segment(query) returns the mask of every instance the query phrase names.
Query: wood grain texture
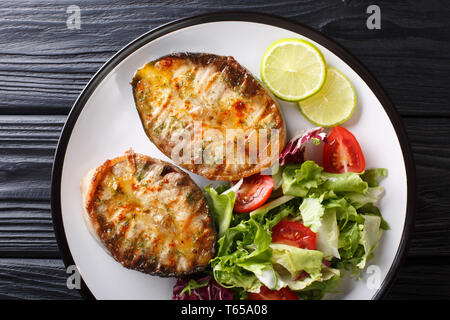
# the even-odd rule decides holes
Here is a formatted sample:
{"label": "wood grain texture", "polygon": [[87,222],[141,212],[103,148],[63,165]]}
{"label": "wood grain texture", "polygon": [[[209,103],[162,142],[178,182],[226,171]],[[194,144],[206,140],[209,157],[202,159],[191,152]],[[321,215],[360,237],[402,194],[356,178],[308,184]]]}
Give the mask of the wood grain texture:
{"label": "wood grain texture", "polygon": [[401,267],[397,277],[392,285],[391,289],[387,293],[385,298],[391,300],[425,300],[448,299],[450,296],[450,264],[448,260],[446,262],[441,261],[437,264],[432,263],[428,264],[421,261],[418,265],[413,261],[407,260],[405,265]]}
{"label": "wood grain texture", "polygon": [[68,275],[62,261],[53,259],[0,259],[0,299],[81,299],[80,293],[76,290],[68,289],[66,284]]}
{"label": "wood grain texture", "polygon": [[[118,50],[133,39],[155,27],[173,20],[197,14],[222,10],[247,10],[275,14],[309,25],[336,40],[349,50],[369,68],[384,86],[402,115],[450,116],[450,109],[441,107],[449,98],[441,93],[450,91],[450,82],[443,81],[450,72],[450,33],[438,31],[450,27],[448,16],[450,9],[444,7],[442,1],[432,0],[421,6],[417,1],[379,1],[382,12],[382,30],[368,30],[366,26],[366,9],[373,1],[333,1],[329,0],[301,1],[294,0],[278,1],[206,1],[202,0],[186,1],[114,1],[92,0],[81,3],[81,30],[71,30],[66,27],[67,14],[66,9],[74,1],[34,1],[1,1],[0,9],[0,114],[33,114],[37,112],[51,114],[67,114],[79,93],[94,73]],[[403,75],[399,79],[399,69]]]}
{"label": "wood grain texture", "polygon": [[198,14],[222,10],[247,10],[275,14],[307,25],[336,40],[363,62],[385,88],[403,118],[412,146],[417,167],[417,219],[407,260],[387,297],[393,299],[441,298],[450,296],[450,167],[450,82],[448,78],[450,71],[450,35],[447,31],[450,25],[450,8],[445,1],[376,1],[381,8],[382,30],[370,30],[366,29],[366,8],[374,2],[367,0],[285,0],[281,1],[241,0],[137,1],[87,0],[77,4],[81,7],[81,30],[69,30],[66,25],[67,7],[75,3],[70,0],[47,1],[43,0],[2,0],[0,4],[0,298],[80,299],[78,292],[67,289],[65,272],[54,236],[50,208],[50,187],[52,162],[58,139],[68,112],[83,88],[98,69],[122,47],[137,37],[153,28],[170,21]]}

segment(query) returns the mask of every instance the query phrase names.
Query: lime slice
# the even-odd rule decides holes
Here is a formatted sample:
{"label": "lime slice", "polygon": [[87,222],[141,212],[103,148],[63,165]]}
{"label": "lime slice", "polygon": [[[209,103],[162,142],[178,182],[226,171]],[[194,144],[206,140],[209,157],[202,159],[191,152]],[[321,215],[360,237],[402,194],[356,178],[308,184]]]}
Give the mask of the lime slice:
{"label": "lime slice", "polygon": [[316,125],[324,127],[331,127],[343,123],[351,117],[355,109],[356,103],[356,96],[355,91],[350,81],[340,72],[333,68],[328,68],[327,73],[326,80],[322,88],[314,95],[298,103],[299,110],[307,119]]}
{"label": "lime slice", "polygon": [[326,77],[326,65],[323,56],[319,50],[310,43],[304,40],[292,38],[277,40],[271,44],[264,54],[261,64],[261,78],[268,88],[278,97],[284,100],[291,101],[298,101],[307,98],[321,89]]}

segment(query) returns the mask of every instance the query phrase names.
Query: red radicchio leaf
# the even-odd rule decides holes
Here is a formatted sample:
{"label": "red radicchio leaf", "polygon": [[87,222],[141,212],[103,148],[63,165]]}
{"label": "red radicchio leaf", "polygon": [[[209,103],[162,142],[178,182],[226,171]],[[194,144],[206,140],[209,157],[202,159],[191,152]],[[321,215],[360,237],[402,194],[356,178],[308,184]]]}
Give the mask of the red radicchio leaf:
{"label": "red radicchio leaf", "polygon": [[331,262],[326,260],[322,260],[322,265],[325,267],[329,267],[331,264]]}
{"label": "red radicchio leaf", "polygon": [[306,271],[302,271],[299,276],[294,279],[294,281],[298,281],[308,277],[309,275]]}
{"label": "red radicchio leaf", "polygon": [[320,142],[327,142],[327,136],[323,128],[319,127],[311,130],[306,130],[289,141],[289,142],[281,153],[279,159],[279,164],[282,166],[291,163],[295,163],[300,164],[304,162],[305,144],[308,141],[315,139]]}
{"label": "red radicchio leaf", "polygon": [[[173,289],[173,300],[233,300],[233,292],[229,289],[225,288],[221,286],[210,276],[197,276],[195,277],[188,277],[178,278],[176,283]],[[188,285],[190,280],[195,280],[199,284],[207,283],[206,285],[195,289],[191,289],[190,294],[186,289],[181,295],[181,293]]]}

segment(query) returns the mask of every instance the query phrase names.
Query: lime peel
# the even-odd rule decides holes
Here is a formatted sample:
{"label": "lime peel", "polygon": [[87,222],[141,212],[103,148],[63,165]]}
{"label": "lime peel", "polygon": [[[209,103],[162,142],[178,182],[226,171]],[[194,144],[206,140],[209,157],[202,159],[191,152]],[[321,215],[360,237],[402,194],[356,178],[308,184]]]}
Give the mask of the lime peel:
{"label": "lime peel", "polygon": [[353,114],[356,107],[357,100],[355,91],[349,79],[339,71],[330,67],[327,70],[327,75],[326,80],[321,90],[314,95],[304,100],[297,103],[299,110],[309,121],[318,126],[325,127],[332,127],[341,124],[349,119]]}
{"label": "lime peel", "polygon": [[[322,54],[316,47],[306,40],[293,38],[287,38],[278,40],[271,44],[266,51],[261,62],[261,78],[265,85],[278,97],[283,100],[292,101],[297,101],[305,99],[313,95],[320,90],[325,82],[326,74],[326,66],[324,58]],[[311,70],[318,69],[315,71]]]}

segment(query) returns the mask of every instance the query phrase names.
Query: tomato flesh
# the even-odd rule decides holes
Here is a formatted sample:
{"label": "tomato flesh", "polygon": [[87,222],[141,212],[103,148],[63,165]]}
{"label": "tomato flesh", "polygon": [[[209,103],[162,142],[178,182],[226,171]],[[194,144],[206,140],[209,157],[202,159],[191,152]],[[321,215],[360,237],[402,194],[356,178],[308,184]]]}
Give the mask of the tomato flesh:
{"label": "tomato flesh", "polygon": [[332,131],[328,138],[328,143],[324,145],[323,160],[323,164],[325,171],[333,173],[355,172],[359,173],[364,171],[365,167],[365,159],[360,146],[354,135],[345,128],[337,126]]}
{"label": "tomato flesh", "polygon": [[249,293],[248,296],[248,300],[299,300],[297,296],[293,291],[286,287],[279,290],[271,290],[264,286],[261,286],[260,291],[260,293]]}
{"label": "tomato flesh", "polygon": [[260,207],[266,202],[270,195],[273,189],[274,185],[274,181],[270,176],[266,175],[257,174],[251,176],[244,179],[242,184],[238,191],[236,196],[236,200],[234,206],[234,211],[240,213],[244,213],[252,211]]}
{"label": "tomato flesh", "polygon": [[294,246],[300,248],[312,250],[316,250],[316,234],[309,228],[303,225],[302,223],[293,221],[282,220],[276,225],[272,229],[272,243],[279,243]]}

